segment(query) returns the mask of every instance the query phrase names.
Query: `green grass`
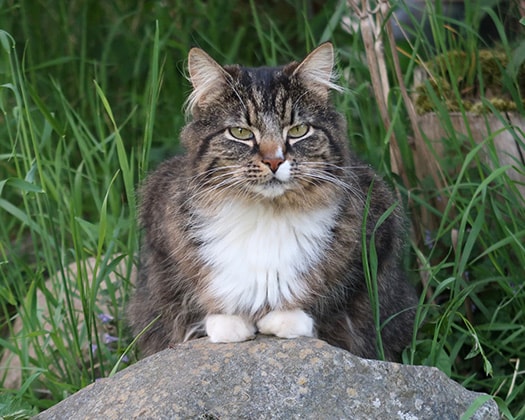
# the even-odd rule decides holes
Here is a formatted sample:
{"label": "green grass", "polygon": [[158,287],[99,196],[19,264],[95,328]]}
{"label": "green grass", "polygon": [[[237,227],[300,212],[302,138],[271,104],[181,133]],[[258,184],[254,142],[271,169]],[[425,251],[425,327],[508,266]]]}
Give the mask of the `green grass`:
{"label": "green grass", "polygon": [[[148,170],[180,150],[177,137],[184,122],[182,107],[190,88],[185,77],[185,59],[190,46],[199,45],[221,62],[254,65],[283,63],[301,57],[322,41],[331,40],[337,46],[340,73],[351,76],[340,82],[349,90],[335,99],[349,121],[349,136],[353,150],[380,170],[399,188],[414,228],[407,260],[413,282],[421,293],[417,331],[404,356],[404,362],[436,366],[468,388],[492,394],[507,417],[525,418],[525,325],[525,201],[499,161],[494,142],[499,131],[489,130],[482,145],[473,144],[471,132],[457,134],[442,97],[443,83],[426,83],[429,99],[444,128],[443,153],[436,157],[442,173],[442,186],[438,187],[430,173],[423,177],[417,172],[420,156],[413,149],[414,128],[408,123],[407,110],[395,77],[390,53],[386,50],[392,88],[388,100],[390,126],[383,125],[371,94],[371,82],[361,37],[344,33],[339,24],[346,8],[334,0],[322,7],[311,1],[261,2],[150,2],[36,1],[0,1],[0,312],[1,346],[19,356],[23,367],[21,386],[14,390],[3,390],[2,416],[45,409],[98,378],[109,375],[133,361],[132,341],[123,322],[123,306],[131,290],[130,280],[138,243],[135,189]],[[519,69],[525,59],[523,30],[512,38],[504,29],[508,26],[488,3],[480,2],[480,8],[468,11],[465,24],[433,15],[429,19],[436,42],[431,42],[417,29],[412,43],[399,43],[404,82],[410,89],[415,65],[456,48],[475,52],[486,46],[477,29],[481,17],[490,22],[499,36],[498,47],[512,58],[502,70],[500,84],[524,116]],[[492,106],[478,62],[471,58],[464,67],[447,58],[442,66],[454,98],[475,88],[481,102],[496,115],[524,148],[524,129],[508,124],[505,113]],[[407,180],[390,175],[389,139],[392,133],[397,137]],[[523,176],[525,168],[517,155],[513,165]],[[37,301],[39,297],[50,314],[45,320]],[[373,253],[371,249],[370,288],[373,293]],[[23,323],[22,332],[12,331],[17,318]],[[467,119],[467,111],[459,106],[460,117]]]}

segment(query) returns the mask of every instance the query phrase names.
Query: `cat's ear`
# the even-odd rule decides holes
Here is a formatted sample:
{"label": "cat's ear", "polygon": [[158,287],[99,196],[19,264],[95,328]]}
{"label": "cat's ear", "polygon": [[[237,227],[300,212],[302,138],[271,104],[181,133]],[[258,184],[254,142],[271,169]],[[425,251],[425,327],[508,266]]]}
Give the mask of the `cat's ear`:
{"label": "cat's ear", "polygon": [[333,45],[328,42],[321,45],[314,50],[298,65],[293,74],[298,77],[316,93],[327,99],[329,90],[332,89],[340,91],[342,88],[332,81],[333,77],[334,61],[335,61]]}
{"label": "cat's ear", "polygon": [[195,107],[203,105],[215,99],[225,85],[228,75],[224,69],[205,52],[198,48],[192,48],[189,53],[188,58],[188,64],[189,78],[193,86],[193,91],[188,99],[187,106],[187,110],[193,114]]}

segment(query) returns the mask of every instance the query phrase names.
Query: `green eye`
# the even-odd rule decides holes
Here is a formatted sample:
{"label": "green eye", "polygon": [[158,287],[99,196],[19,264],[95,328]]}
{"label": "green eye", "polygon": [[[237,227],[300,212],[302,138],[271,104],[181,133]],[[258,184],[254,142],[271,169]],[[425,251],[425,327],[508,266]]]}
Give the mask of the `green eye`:
{"label": "green eye", "polygon": [[305,124],[300,124],[290,128],[288,131],[288,136],[292,138],[298,138],[302,137],[307,134],[309,130],[309,126]]}
{"label": "green eye", "polygon": [[239,140],[251,140],[254,136],[253,132],[245,128],[241,127],[231,127],[233,128],[229,128],[229,133],[235,138]]}

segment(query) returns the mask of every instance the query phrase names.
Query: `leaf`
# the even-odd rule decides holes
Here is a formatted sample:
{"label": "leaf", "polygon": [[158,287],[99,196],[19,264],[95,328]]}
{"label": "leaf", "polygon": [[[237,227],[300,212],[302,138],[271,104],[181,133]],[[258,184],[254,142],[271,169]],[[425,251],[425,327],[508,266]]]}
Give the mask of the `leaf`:
{"label": "leaf", "polygon": [[474,418],[480,407],[488,401],[492,400],[494,398],[490,395],[488,395],[484,394],[486,395],[481,395],[476,398],[462,415],[459,420],[466,420]]}
{"label": "leaf", "polygon": [[17,178],[10,178],[0,181],[0,197],[2,194],[3,188],[7,185],[11,186],[23,192],[28,193],[32,192],[33,193],[44,193],[44,190],[39,186],[27,181]]}

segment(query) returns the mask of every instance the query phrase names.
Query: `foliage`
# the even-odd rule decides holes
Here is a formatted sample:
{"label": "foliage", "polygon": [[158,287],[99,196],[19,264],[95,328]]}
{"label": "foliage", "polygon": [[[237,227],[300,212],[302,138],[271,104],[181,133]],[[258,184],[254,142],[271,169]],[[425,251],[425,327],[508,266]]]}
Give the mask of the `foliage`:
{"label": "foliage", "polygon": [[11,396],[5,394],[0,396],[0,419],[5,420],[25,420],[30,418],[37,414],[35,409],[29,406],[25,403],[18,400]]}
{"label": "foliage", "polygon": [[[149,168],[179,150],[177,135],[184,123],[182,107],[189,90],[184,67],[187,51],[193,45],[201,46],[222,63],[238,62],[246,65],[277,64],[302,57],[317,44],[330,39],[338,49],[339,67],[347,93],[336,97],[338,107],[349,119],[349,138],[355,152],[390,177],[389,138],[393,132],[397,139],[407,180],[391,177],[409,208],[414,232],[407,263],[421,295],[417,330],[404,362],[437,366],[464,386],[494,395],[507,417],[525,416],[523,362],[525,355],[525,291],[523,271],[525,264],[525,204],[517,182],[508,177],[508,167],[500,164],[493,140],[497,134],[490,132],[482,145],[473,144],[471,136],[455,132],[440,93],[446,86],[448,97],[458,102],[463,92],[457,80],[487,83],[477,61],[443,61],[447,82],[427,83],[428,99],[446,129],[441,152],[435,151],[443,185],[437,188],[433,176],[418,173],[418,156],[411,146],[415,128],[409,125],[399,82],[393,82],[388,101],[391,125],[384,125],[371,98],[371,78],[364,57],[365,48],[360,37],[346,33],[339,23],[349,12],[344,2],[295,0],[262,2],[209,1],[46,1],[0,1],[0,323],[3,332],[0,344],[20,358],[23,367],[21,388],[8,393],[19,403],[10,414],[30,406],[42,410],[97,379],[125,366],[131,340],[124,326],[123,305],[128,296],[138,238],[135,222],[135,189]],[[474,51],[491,46],[479,34],[479,21],[488,19],[498,34],[498,45],[510,60],[499,65],[500,77],[489,82],[503,86],[520,113],[524,115],[520,70],[525,58],[522,33],[510,40],[497,8],[485,1],[475,10],[470,8],[464,21],[453,21],[437,12],[426,15],[431,35],[415,25],[411,41],[397,44],[402,60],[404,84],[410,85],[417,65],[453,50]],[[492,108],[523,149],[523,127],[513,127],[482,90],[479,101]],[[39,298],[50,311],[45,320],[37,303]],[[525,168],[518,156],[513,166],[523,175]],[[14,320],[21,319],[24,330],[14,333]],[[459,104],[457,110],[467,119],[466,109]],[[387,68],[394,73],[390,55]]]}

